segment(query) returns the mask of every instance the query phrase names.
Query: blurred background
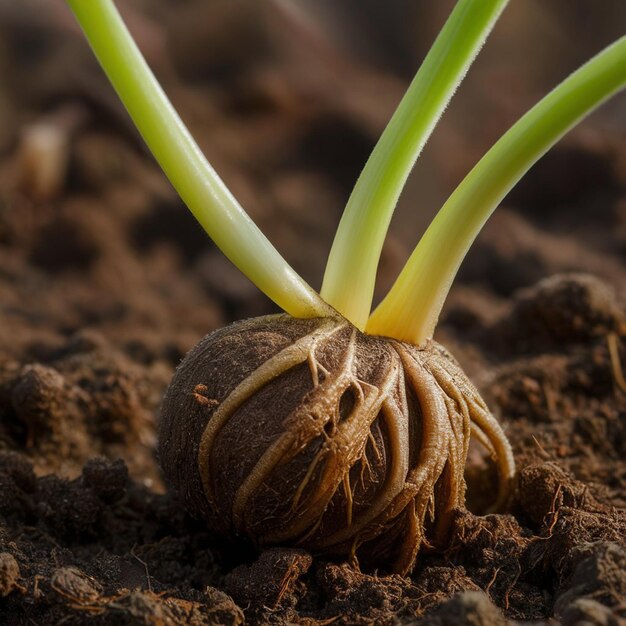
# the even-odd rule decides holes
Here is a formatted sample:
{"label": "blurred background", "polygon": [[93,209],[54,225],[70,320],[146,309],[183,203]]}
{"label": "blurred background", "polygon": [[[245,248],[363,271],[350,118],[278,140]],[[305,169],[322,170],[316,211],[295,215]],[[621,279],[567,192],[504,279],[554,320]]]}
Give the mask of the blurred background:
{"label": "blurred background", "polygon": [[[164,380],[174,364],[204,333],[226,322],[275,310],[272,304],[232,267],[196,225],[150,157],[96,63],[63,0],[0,0],[0,353],[11,357],[46,354],[77,334],[95,331],[142,364],[164,364]],[[335,228],[359,171],[454,3],[450,0],[314,0],[120,0],[117,4],[149,62],[203,150],[240,202],[294,267],[318,289]],[[620,291],[626,286],[623,263],[626,252],[626,98],[622,95],[604,106],[537,165],[496,213],[467,259],[444,312],[441,333],[455,337],[494,315],[513,292],[557,271],[584,270],[597,274]],[[377,298],[388,288],[435,211],[484,151],[528,108],[571,71],[626,30],[626,4],[621,0],[512,0],[421,157],[400,202],[382,258]]]}
{"label": "blurred background", "polygon": [[[195,222],[150,156],[92,55],[64,0],[0,0],[0,451],[26,450],[37,474],[79,475],[86,460],[95,456],[125,459],[131,474],[153,489],[163,489],[155,457],[155,422],[162,395],[180,358],[206,333],[233,320],[276,311],[276,307],[225,259]],[[264,0],[119,0],[118,6],[152,68],[208,158],[247,211],[297,271],[317,289],[340,215],[362,166],[455,2],[451,0]],[[446,345],[480,386],[493,375],[512,344],[506,326],[522,290],[557,272],[590,272],[622,297],[626,290],[626,101],[623,94],[603,106],[540,161],[497,210],[466,259],[445,306],[436,337]],[[576,67],[626,31],[626,4],[621,0],[512,0],[421,156],[400,201],[381,259],[376,300],[389,288],[435,211],[482,154],[517,118]],[[521,328],[513,354],[533,349],[529,334]],[[567,309],[556,293],[555,310]],[[552,316],[549,302],[539,313]]]}

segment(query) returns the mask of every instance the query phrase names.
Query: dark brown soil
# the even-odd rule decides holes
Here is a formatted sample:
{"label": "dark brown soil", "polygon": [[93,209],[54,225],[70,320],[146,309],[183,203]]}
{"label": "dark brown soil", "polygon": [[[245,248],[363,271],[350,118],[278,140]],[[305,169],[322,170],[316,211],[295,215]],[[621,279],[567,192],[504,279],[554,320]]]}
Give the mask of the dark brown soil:
{"label": "dark brown soil", "polygon": [[[60,2],[23,1],[0,6],[0,404],[0,624],[353,624],[504,625],[508,623],[617,625],[626,618],[626,266],[626,129],[613,108],[591,120],[541,163],[495,215],[467,259],[444,312],[438,338],[462,363],[509,434],[520,470],[507,512],[481,516],[496,489],[490,464],[471,448],[467,471],[470,512],[458,510],[446,551],[423,554],[410,578],[363,570],[296,549],[276,548],[258,553],[214,536],[165,491],[155,455],[155,427],[162,395],[180,358],[206,333],[235,319],[273,312],[274,307],[231,267],[199,231],[140,144]],[[404,86],[406,67],[413,67],[442,19],[424,6],[407,16],[398,6],[382,21],[368,8],[353,39],[325,39],[320,32],[340,33],[350,19],[326,22],[320,31],[271,3],[137,2],[124,8],[144,50],[216,168],[286,257],[316,286],[348,188]],[[461,104],[470,107],[467,121],[455,108],[416,175],[420,188],[408,187],[380,271],[381,289],[391,281],[417,237],[416,207],[436,203],[505,125],[566,71],[611,39],[624,15],[623,2],[607,2],[591,38],[584,11],[565,9],[568,19],[558,20],[558,7],[534,14],[520,2],[486,51]],[[490,87],[521,67],[500,65],[513,31],[519,48],[533,51],[524,61],[545,73],[520,73],[516,94]],[[564,49],[579,42],[576,55],[541,57],[533,26],[545,19],[563,30]],[[31,130],[36,123],[60,129],[66,148],[34,157]],[[44,180],[51,158],[60,172],[51,185]],[[364,33],[381,27],[379,49]],[[415,20],[419,23],[420,46],[410,48]],[[490,121],[481,130],[472,115]],[[405,26],[404,36],[383,35]]]}

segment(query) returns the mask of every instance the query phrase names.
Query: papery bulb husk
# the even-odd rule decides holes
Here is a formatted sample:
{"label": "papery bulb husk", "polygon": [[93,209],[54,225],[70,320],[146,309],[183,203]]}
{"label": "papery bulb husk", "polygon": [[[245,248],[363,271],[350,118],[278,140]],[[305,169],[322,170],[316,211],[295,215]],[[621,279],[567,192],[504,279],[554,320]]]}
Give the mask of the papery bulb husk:
{"label": "papery bulb husk", "polygon": [[213,529],[234,536],[246,536],[257,546],[294,545],[319,553],[350,557],[401,573],[411,571],[420,547],[443,547],[453,510],[464,505],[464,468],[471,434],[490,451],[500,471],[500,501],[505,497],[514,469],[510,445],[476,390],[449,353],[433,340],[419,347],[387,338],[364,335],[343,318],[296,319],[283,314],[240,321],[206,336],[192,349],[177,369],[162,406],[159,451],[165,478],[193,513],[206,518]]}

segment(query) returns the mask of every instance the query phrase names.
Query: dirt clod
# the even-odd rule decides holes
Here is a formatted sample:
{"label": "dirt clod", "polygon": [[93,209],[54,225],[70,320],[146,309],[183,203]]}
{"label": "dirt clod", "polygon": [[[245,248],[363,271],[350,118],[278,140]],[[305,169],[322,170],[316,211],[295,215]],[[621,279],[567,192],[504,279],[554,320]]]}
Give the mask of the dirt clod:
{"label": "dirt clod", "polygon": [[85,465],[82,472],[82,477],[84,484],[93,490],[99,498],[109,502],[116,501],[122,498],[126,492],[128,480],[128,470],[125,464],[119,459],[113,462],[97,458],[95,459],[90,459]]}
{"label": "dirt clod", "polygon": [[71,602],[81,604],[89,604],[98,600],[101,592],[101,586],[92,578],[86,575],[78,569],[74,567],[64,567],[55,570],[51,577],[50,584],[51,588],[59,595]]}
{"label": "dirt clod", "polygon": [[476,591],[467,591],[455,595],[447,602],[427,616],[423,622],[424,626],[457,626],[464,623],[470,626],[505,626],[510,623],[491,602],[485,593]]}
{"label": "dirt clod", "polygon": [[528,465],[520,470],[517,480],[518,484],[518,496],[520,504],[525,512],[535,524],[539,526],[550,523],[554,520],[557,509],[563,506],[573,507],[582,503],[587,491],[584,485],[574,480],[557,463],[549,462],[548,463]]}
{"label": "dirt clod", "polygon": [[590,274],[568,274],[549,277],[517,294],[513,303],[511,313],[498,322],[491,331],[489,341],[502,353],[508,353],[512,350],[519,354],[562,350],[563,346],[582,343],[618,330],[626,321],[613,288]]}
{"label": "dirt clod", "polygon": [[580,598],[568,605],[561,616],[560,619],[562,626],[620,626],[625,622],[620,617],[616,616],[614,612],[609,608],[597,601],[585,598]]}
{"label": "dirt clod", "polygon": [[20,576],[20,569],[17,561],[10,553],[4,552],[0,552],[0,597],[5,597],[10,594],[13,590],[20,588],[19,582]]}
{"label": "dirt clod", "polygon": [[626,596],[626,548],[614,542],[598,542],[590,544],[584,544],[573,550],[572,561],[578,561],[572,573],[562,585],[556,598],[554,609],[555,615],[563,615],[572,603],[582,598],[593,600],[599,602],[606,607],[618,607],[620,611],[626,615],[622,601]]}
{"label": "dirt clod", "polygon": [[303,550],[283,549],[270,549],[263,552],[257,561],[250,565],[242,565],[234,569],[227,577],[225,583],[226,591],[242,606],[250,606],[257,609],[264,607],[275,609],[279,606],[293,606],[304,591],[300,578],[308,571],[312,563],[312,556]]}

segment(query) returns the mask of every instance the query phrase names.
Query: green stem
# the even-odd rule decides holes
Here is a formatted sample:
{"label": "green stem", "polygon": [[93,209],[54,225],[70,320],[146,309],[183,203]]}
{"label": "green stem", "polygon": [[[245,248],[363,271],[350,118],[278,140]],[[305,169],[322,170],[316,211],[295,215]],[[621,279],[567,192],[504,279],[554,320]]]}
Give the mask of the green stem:
{"label": "green stem", "polygon": [[287,263],[244,211],[207,161],[169,101],[145,61],[111,0],[67,0],[99,61],[148,146],[178,193],[208,234],[228,258],[270,298],[285,311],[296,317],[311,317],[329,314],[330,308],[322,300]]}
{"label": "green stem", "polygon": [[390,220],[405,182],[417,158],[452,96],[480,49],[508,0],[459,0],[420,68],[366,164],[349,199],[334,240],[327,265],[321,292],[323,298],[359,328],[364,327],[370,312],[379,258]]}
{"label": "green stem", "polygon": [[372,315],[367,325],[367,332],[395,337],[418,345],[432,336],[445,299],[462,260],[488,218],[509,191],[538,159],[544,154],[573,126],[611,96],[626,86],[626,35],[604,50],[576,71],[522,117],[487,153],[464,179],[438,213],[411,256],[389,293]]}

